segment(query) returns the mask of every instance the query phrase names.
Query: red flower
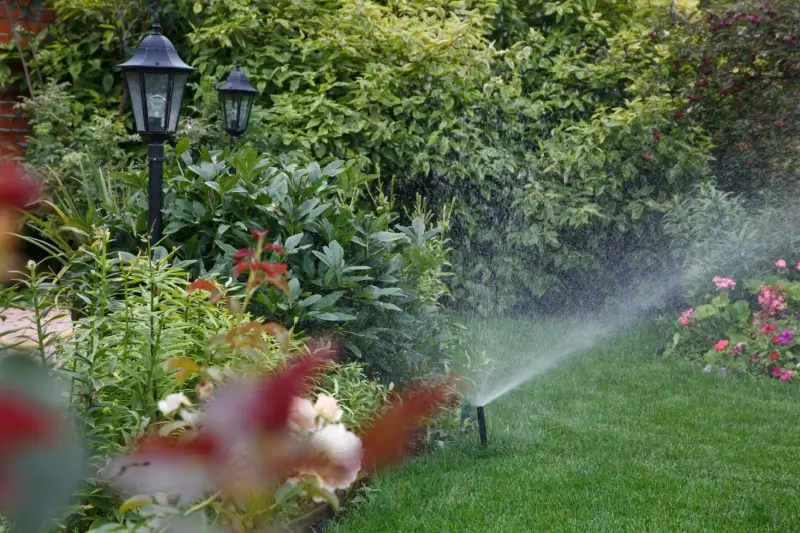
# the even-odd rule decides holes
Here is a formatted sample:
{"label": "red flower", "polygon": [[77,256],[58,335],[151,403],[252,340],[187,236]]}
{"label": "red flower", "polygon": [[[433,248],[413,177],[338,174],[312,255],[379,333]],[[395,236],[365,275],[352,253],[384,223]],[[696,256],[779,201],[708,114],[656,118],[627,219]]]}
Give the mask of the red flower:
{"label": "red flower", "polygon": [[770,359],[774,361],[777,361],[779,358],[779,353],[776,351],[774,351],[770,353]]}
{"label": "red flower", "polygon": [[677,60],[674,60],[673,62],[673,66],[676,70],[680,70],[682,66],[681,62]]}
{"label": "red flower", "polygon": [[215,461],[222,459],[222,452],[220,446],[212,436],[203,433],[194,435],[190,438],[180,438],[173,436],[162,437],[158,436],[148,437],[137,446],[135,453],[166,458],[173,457],[190,458]]}
{"label": "red flower", "polygon": [[725,88],[723,88],[719,90],[719,94],[724,96],[729,94],[729,90]]}
{"label": "red flower", "polygon": [[445,382],[407,393],[398,401],[394,402],[388,410],[376,420],[372,422],[366,432],[361,435],[363,446],[362,467],[366,470],[390,463],[400,458],[410,444],[416,431],[426,418],[433,416],[437,411],[447,400],[447,391]]}
{"label": "red flower", "polygon": [[256,240],[262,240],[266,237],[268,233],[268,229],[261,230],[257,230],[253,229],[251,233],[252,238]]}
{"label": "red flower", "polygon": [[659,35],[657,31],[654,30],[649,33],[648,34],[649,37],[654,40],[658,39]]}
{"label": "red flower", "polygon": [[696,87],[707,87],[709,84],[710,83],[706,80],[698,80],[695,84]]}
{"label": "red flower", "polygon": [[240,249],[235,252],[233,259],[233,264],[235,265],[247,259],[251,258],[255,255],[255,251],[251,249]]}
{"label": "red flower", "polygon": [[701,99],[699,95],[691,95],[687,98],[691,101],[696,102],[701,100],[699,99]]}
{"label": "red flower", "polygon": [[270,250],[276,253],[280,254],[284,253],[285,249],[282,245],[275,243],[270,243],[266,245],[266,249]]}
{"label": "red flower", "polygon": [[243,273],[249,271],[254,271],[263,272],[268,277],[276,277],[286,273],[288,270],[288,265],[284,263],[271,263],[264,261],[253,261],[251,260],[238,263],[234,269],[234,276],[237,277]]}
{"label": "red flower", "polygon": [[296,397],[305,395],[312,384],[311,380],[325,369],[326,363],[333,359],[334,354],[331,350],[320,349],[295,363],[273,378],[262,383],[254,395],[253,402],[250,406],[250,422],[256,429],[267,432],[276,432],[284,430],[288,421],[292,404]]}
{"label": "red flower", "polygon": [[204,290],[209,292],[213,292],[217,290],[217,288],[212,281],[205,279],[198,279],[187,286],[187,292],[192,292],[198,290]]}
{"label": "red flower", "polygon": [[761,333],[766,335],[775,332],[776,328],[777,327],[773,324],[763,324],[760,329]]}
{"label": "red flower", "polygon": [[683,118],[684,114],[680,111],[676,111],[673,115],[673,116],[675,119],[679,119]]}
{"label": "red flower", "polygon": [[8,453],[19,447],[29,444],[46,440],[52,438],[56,424],[56,417],[51,413],[46,411],[31,400],[5,391],[0,394],[0,460]]}
{"label": "red flower", "polygon": [[756,25],[760,25],[761,21],[760,17],[757,15],[748,15],[747,18],[750,22]]}
{"label": "red flower", "polygon": [[713,72],[711,68],[706,64],[705,64],[701,67],[700,72],[700,73],[706,76],[710,75]]}
{"label": "red flower", "polygon": [[645,152],[642,156],[644,160],[649,160],[651,159],[651,155],[647,152]]}
{"label": "red flower", "polygon": [[654,141],[659,141],[661,137],[660,134],[660,133],[657,129],[653,129],[655,130],[652,130],[651,135]]}
{"label": "red flower", "polygon": [[22,209],[28,206],[37,200],[41,193],[40,184],[32,179],[24,171],[22,167],[10,162],[0,162],[0,206],[8,206]]}
{"label": "red flower", "polygon": [[775,367],[772,371],[772,375],[775,376],[779,376],[783,373],[780,367]]}

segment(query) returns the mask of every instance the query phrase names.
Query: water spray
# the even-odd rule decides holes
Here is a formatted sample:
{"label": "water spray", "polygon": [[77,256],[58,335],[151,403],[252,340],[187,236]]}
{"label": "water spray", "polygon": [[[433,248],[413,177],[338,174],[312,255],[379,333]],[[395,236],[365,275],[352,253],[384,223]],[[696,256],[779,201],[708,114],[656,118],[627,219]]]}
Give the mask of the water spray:
{"label": "water spray", "polygon": [[479,431],[480,443],[482,446],[486,446],[488,443],[485,415],[484,410],[484,406],[477,406],[477,418]]}

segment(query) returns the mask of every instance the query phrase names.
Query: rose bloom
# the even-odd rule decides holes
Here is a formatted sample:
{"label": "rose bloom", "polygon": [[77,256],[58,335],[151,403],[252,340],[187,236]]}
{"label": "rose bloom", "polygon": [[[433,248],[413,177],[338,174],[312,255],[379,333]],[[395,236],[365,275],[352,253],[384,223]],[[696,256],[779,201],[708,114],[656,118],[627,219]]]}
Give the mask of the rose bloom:
{"label": "rose bloom", "polygon": [[775,264],[777,268],[781,269],[785,269],[787,266],[787,262],[783,259],[778,259]]}
{"label": "rose bloom", "polygon": [[337,401],[334,397],[324,394],[320,394],[317,399],[316,403],[314,405],[314,409],[317,415],[318,416],[329,422],[338,422],[343,417],[343,411],[338,405]]}
{"label": "rose bloom", "polygon": [[727,340],[720,340],[715,344],[714,349],[716,352],[720,352],[724,351],[727,347],[729,343]]}
{"label": "rose bloom", "polygon": [[316,475],[322,487],[332,492],[337,489],[344,489],[350,486],[356,480],[361,467],[361,457],[362,449],[361,440],[353,433],[349,431],[341,424],[331,424],[313,434],[310,440],[311,454],[313,458],[313,464],[300,468],[298,473]]}

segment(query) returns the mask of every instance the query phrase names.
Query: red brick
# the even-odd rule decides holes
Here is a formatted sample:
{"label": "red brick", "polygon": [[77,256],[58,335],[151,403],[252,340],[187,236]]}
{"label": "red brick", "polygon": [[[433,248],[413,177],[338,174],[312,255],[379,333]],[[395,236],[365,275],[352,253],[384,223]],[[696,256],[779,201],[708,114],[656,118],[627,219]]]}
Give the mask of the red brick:
{"label": "red brick", "polygon": [[4,101],[0,101],[0,116],[13,117],[19,116],[21,114],[20,110],[16,108],[14,102]]}
{"label": "red brick", "polygon": [[22,28],[33,33],[37,34],[44,30],[48,25],[40,22],[32,21],[28,21],[22,20],[19,24]]}
{"label": "red brick", "polygon": [[23,142],[27,142],[27,134],[16,133],[0,132],[0,145],[6,144]]}
{"label": "red brick", "polygon": [[9,130],[28,131],[29,127],[27,120],[23,118],[11,118],[0,116],[0,130]]}
{"label": "red brick", "polygon": [[11,21],[9,20],[0,20],[0,34],[12,34],[13,30],[13,25]]}
{"label": "red brick", "polygon": [[56,18],[56,14],[54,10],[48,9],[43,9],[39,14],[39,20],[44,23],[50,23],[54,22]]}
{"label": "red brick", "polygon": [[5,2],[1,2],[0,5],[0,19],[10,18],[17,19],[21,18],[21,13],[19,9],[16,9],[9,11]]}
{"label": "red brick", "polygon": [[6,144],[0,143],[0,158],[17,159],[23,154],[24,150],[19,144],[11,143]]}

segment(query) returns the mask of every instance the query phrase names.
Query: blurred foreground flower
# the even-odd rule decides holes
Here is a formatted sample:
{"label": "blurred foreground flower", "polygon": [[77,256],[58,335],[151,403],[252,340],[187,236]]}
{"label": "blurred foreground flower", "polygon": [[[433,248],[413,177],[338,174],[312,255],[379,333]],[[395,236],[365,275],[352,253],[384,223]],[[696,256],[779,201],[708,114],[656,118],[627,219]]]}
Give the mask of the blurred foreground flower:
{"label": "blurred foreground flower", "polygon": [[[407,451],[422,424],[436,413],[448,397],[446,382],[419,388],[397,398],[358,436],[338,422],[343,414],[335,398],[321,394],[314,404],[305,397],[313,379],[323,373],[334,354],[329,350],[318,349],[290,363],[283,371],[253,379],[235,378],[219,387],[204,411],[191,418],[192,424],[176,423],[183,431],[172,434],[158,434],[146,438],[131,452],[113,459],[104,473],[108,481],[126,495],[144,501],[159,497],[166,498],[183,509],[206,497],[204,506],[219,509],[234,504],[239,511],[253,513],[262,505],[264,514],[281,500],[295,494],[338,507],[337,490],[348,488],[359,478],[360,472],[395,462]],[[188,405],[188,398],[174,393],[163,401],[164,412],[173,412]]]}
{"label": "blurred foreground flower", "polygon": [[62,392],[50,375],[27,355],[18,354],[0,358],[0,511],[14,522],[14,531],[29,533],[39,532],[48,521],[55,518],[69,499],[82,476],[84,463],[78,437],[68,416]]}

